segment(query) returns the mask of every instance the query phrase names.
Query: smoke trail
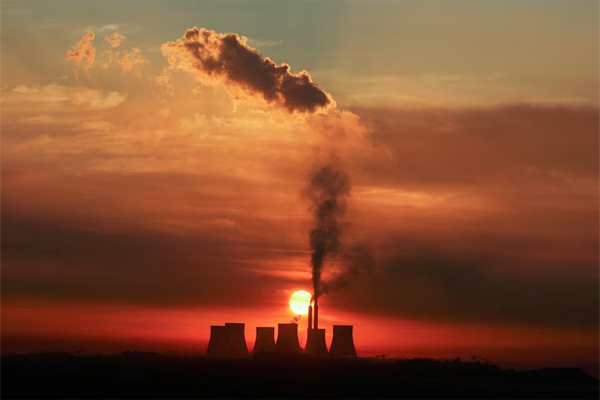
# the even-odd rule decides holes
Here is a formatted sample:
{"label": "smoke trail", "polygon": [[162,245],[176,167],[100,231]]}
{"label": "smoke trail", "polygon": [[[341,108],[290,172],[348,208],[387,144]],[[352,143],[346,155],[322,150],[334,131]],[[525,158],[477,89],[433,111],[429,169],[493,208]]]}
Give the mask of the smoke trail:
{"label": "smoke trail", "polygon": [[[222,34],[207,29],[194,27],[186,31],[183,37],[175,41],[166,43],[161,46],[162,52],[167,59],[170,70],[184,70],[192,73],[205,82],[216,81],[261,97],[268,102],[282,107],[291,112],[295,111],[312,113],[320,109],[332,108],[335,104],[330,95],[314,83],[309,73],[305,71],[295,74],[290,73],[290,66],[285,63],[278,65],[269,58],[265,58],[255,49],[247,45],[247,39],[234,33]],[[164,82],[168,75],[164,72],[158,81]]]}
{"label": "smoke trail", "polygon": [[363,272],[371,270],[374,267],[375,263],[374,257],[370,249],[360,244],[355,244],[346,252],[341,255],[345,268],[342,272],[331,279],[321,284],[321,294],[327,294],[339,289],[343,288],[349,285],[352,279],[353,279]]}
{"label": "smoke trail", "polygon": [[[247,44],[247,39],[234,33],[221,34],[211,30],[194,27],[186,31],[182,38],[162,44],[161,49],[169,65],[157,79],[158,84],[168,84],[172,71],[186,71],[192,73],[205,84],[224,84],[230,89],[242,90],[246,93],[263,99],[274,106],[283,108],[290,112],[314,113],[335,108],[335,103],[331,95],[314,83],[309,73],[305,71],[293,75],[288,64],[277,64],[270,59],[262,56],[258,51]],[[310,234],[312,281],[315,301],[322,292],[321,274],[326,260],[334,258],[340,249],[341,221],[345,214],[347,201],[351,190],[350,180],[346,172],[331,165],[324,165],[313,174],[305,194],[310,199],[315,225]],[[366,251],[355,250],[348,253],[344,258],[348,266],[346,271],[325,286],[327,291],[343,286],[364,267],[372,265],[372,257],[368,256]]]}
{"label": "smoke trail", "polygon": [[350,194],[351,188],[349,176],[344,172],[327,164],[312,175],[308,191],[316,226],[310,233],[310,246],[313,251],[311,260],[312,274],[312,280],[315,299],[321,295],[321,275],[324,263],[327,258],[335,257],[339,249],[342,228],[339,220],[345,215],[347,199]]}

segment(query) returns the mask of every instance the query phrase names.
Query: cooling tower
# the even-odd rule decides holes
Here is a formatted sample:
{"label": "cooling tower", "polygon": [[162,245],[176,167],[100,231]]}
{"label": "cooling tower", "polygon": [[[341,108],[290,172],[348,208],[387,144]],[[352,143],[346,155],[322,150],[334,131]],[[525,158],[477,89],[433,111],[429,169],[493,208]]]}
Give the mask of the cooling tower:
{"label": "cooling tower", "polygon": [[245,357],[249,355],[245,339],[244,328],[244,323],[226,323],[225,328],[227,336],[229,352],[229,357]]}
{"label": "cooling tower", "polygon": [[328,352],[327,351],[325,336],[325,329],[309,329],[308,332],[307,342],[305,350],[306,353],[315,356],[326,356]]}
{"label": "cooling tower", "polygon": [[225,326],[211,326],[211,333],[209,343],[207,348],[206,355],[212,357],[226,357],[229,355],[228,340]]}
{"label": "cooling tower", "polygon": [[275,348],[275,342],[274,338],[275,328],[273,327],[256,327],[256,339],[253,350],[252,354],[267,353],[274,352]]}
{"label": "cooling tower", "polygon": [[291,324],[278,324],[278,335],[275,349],[277,353],[293,353],[300,352],[299,340],[298,339],[298,325],[290,323]]}
{"label": "cooling tower", "polygon": [[329,355],[333,357],[355,357],[357,356],[353,340],[353,325],[333,325],[333,337],[329,352]]}

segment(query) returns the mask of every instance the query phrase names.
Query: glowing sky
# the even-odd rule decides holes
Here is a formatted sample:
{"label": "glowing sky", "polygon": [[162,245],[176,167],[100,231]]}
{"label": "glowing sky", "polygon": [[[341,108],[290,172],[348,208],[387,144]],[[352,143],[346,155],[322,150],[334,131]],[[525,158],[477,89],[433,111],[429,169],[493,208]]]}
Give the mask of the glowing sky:
{"label": "glowing sky", "polygon": [[[321,319],[329,334],[334,323],[354,324],[357,351],[409,353],[415,349],[467,348],[482,352],[505,347],[524,349],[552,348],[545,361],[571,354],[574,360],[598,359],[599,159],[598,1],[461,1],[199,2],[3,1],[1,13],[2,275],[2,323],[3,351],[76,346],[101,350],[140,347],[202,351],[211,325],[245,321],[249,345],[254,341],[254,328],[290,321],[289,296],[296,290],[311,288],[309,233],[313,223],[305,190],[313,170],[331,162],[348,173],[353,186],[343,224],[341,255],[323,270],[328,279],[363,254],[359,267],[344,286],[322,298]],[[192,27],[211,29],[207,57],[227,47],[227,70],[200,60],[185,40],[204,34]],[[233,33],[273,63],[241,58],[240,47],[219,34]],[[277,73],[262,74],[264,64]],[[273,66],[288,63],[290,71]]]}

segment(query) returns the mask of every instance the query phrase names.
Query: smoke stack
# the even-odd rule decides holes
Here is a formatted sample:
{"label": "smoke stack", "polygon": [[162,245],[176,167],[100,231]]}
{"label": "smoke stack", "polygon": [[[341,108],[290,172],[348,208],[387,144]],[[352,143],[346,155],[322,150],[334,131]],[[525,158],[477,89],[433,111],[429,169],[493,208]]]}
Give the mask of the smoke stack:
{"label": "smoke stack", "polygon": [[335,357],[357,357],[357,356],[353,340],[353,325],[333,325],[333,337],[329,353],[330,356]]}
{"label": "smoke stack", "polygon": [[313,318],[313,309],[312,305],[309,305],[308,310],[308,331],[312,330]]}
{"label": "smoke stack", "polygon": [[256,339],[252,354],[256,354],[273,352],[275,349],[275,342],[274,338],[275,328],[273,327],[256,327]]}
{"label": "smoke stack", "polygon": [[299,340],[298,339],[298,325],[290,323],[291,324],[278,324],[278,335],[275,349],[277,353],[293,353],[300,352]]}
{"label": "smoke stack", "polygon": [[310,329],[308,332],[307,344],[305,349],[306,353],[315,356],[326,356],[328,352],[325,339],[325,329]]}
{"label": "smoke stack", "polygon": [[209,343],[207,348],[206,355],[212,357],[226,357],[229,355],[229,351],[227,334],[225,326],[211,326],[211,333]]}
{"label": "smoke stack", "polygon": [[230,357],[245,357],[249,355],[245,339],[244,328],[245,325],[242,323],[225,323],[225,330],[226,330]]}

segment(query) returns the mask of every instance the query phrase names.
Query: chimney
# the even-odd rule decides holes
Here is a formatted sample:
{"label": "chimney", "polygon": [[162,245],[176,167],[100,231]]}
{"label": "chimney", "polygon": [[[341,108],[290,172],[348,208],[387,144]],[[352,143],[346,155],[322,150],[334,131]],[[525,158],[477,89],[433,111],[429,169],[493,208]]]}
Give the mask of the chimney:
{"label": "chimney", "polygon": [[245,339],[244,328],[244,323],[226,323],[225,328],[227,336],[229,351],[229,357],[245,357],[249,355]]}
{"label": "chimney", "polygon": [[227,357],[229,353],[228,340],[225,326],[211,326],[211,333],[209,343],[207,348],[206,355],[212,357]]}
{"label": "chimney", "polygon": [[327,352],[328,354],[325,338],[325,329],[309,329],[308,332],[307,342],[305,350],[306,353],[315,356],[327,356]]}
{"label": "chimney", "polygon": [[353,340],[353,325],[333,325],[333,337],[332,342],[330,348],[329,355],[333,357],[357,357],[357,356]]}
{"label": "chimney", "polygon": [[293,353],[300,352],[300,349],[298,337],[298,325],[291,323],[289,324],[278,324],[278,335],[275,349],[277,353]]}
{"label": "chimney", "polygon": [[275,349],[275,343],[274,339],[275,327],[256,327],[256,339],[253,350],[252,354],[255,354],[273,352]]}
{"label": "chimney", "polygon": [[312,330],[313,318],[313,309],[312,305],[309,305],[308,310],[308,331]]}
{"label": "chimney", "polygon": [[315,296],[314,307],[314,322],[313,327],[315,330],[318,329],[318,310],[319,312],[317,299]]}

